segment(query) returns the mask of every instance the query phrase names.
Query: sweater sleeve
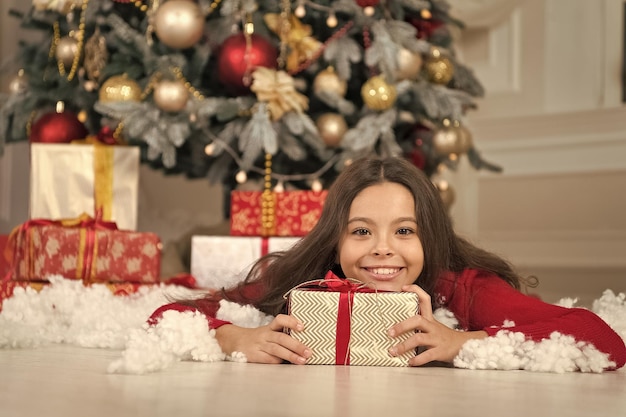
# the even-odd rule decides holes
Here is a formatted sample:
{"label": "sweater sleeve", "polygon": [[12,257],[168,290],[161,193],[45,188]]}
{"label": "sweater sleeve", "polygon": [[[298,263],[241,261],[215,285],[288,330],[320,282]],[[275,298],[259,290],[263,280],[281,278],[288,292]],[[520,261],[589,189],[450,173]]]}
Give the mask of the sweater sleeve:
{"label": "sweater sleeve", "polygon": [[[166,311],[176,311],[180,312],[191,311],[196,311],[205,315],[208,321],[209,329],[216,329],[231,322],[223,320],[217,318],[217,313],[219,309],[219,302],[221,298],[217,296],[215,292],[211,292],[207,297],[197,300],[193,300],[169,303],[160,307],[151,314],[147,321],[148,325],[155,325],[162,317]],[[262,292],[260,286],[255,284],[250,284],[240,288],[238,287],[226,292],[228,299],[234,302],[245,303],[259,298]]]}
{"label": "sweater sleeve", "polygon": [[567,308],[546,303],[535,297],[526,295],[515,289],[497,276],[479,273],[478,271],[468,270],[459,275],[455,281],[448,280],[443,286],[444,292],[448,293],[449,298],[447,306],[456,316],[462,326],[470,331],[483,330],[491,336],[502,330],[522,333],[531,340],[540,341],[550,337],[551,333],[556,332],[574,337],[576,341],[586,342],[593,345],[600,351],[608,354],[611,360],[615,362],[618,369],[626,363],[626,347],[622,338],[605,322],[591,311],[581,308]]}
{"label": "sweater sleeve", "polygon": [[181,312],[190,311],[192,312],[197,311],[205,315],[208,321],[209,329],[216,329],[226,324],[230,324],[230,322],[218,319],[215,316],[217,311],[217,307],[208,306],[207,303],[199,303],[195,305],[192,305],[180,303],[170,303],[160,307],[152,313],[147,322],[150,325],[155,325],[163,316],[166,311],[176,311]]}

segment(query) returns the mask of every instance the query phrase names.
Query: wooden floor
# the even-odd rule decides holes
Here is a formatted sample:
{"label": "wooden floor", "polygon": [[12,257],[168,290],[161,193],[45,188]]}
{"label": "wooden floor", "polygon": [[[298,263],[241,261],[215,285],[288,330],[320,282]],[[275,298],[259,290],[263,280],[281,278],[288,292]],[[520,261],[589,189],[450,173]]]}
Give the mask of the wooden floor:
{"label": "wooden floor", "polygon": [[107,374],[106,369],[109,364],[120,357],[120,351],[81,348],[61,345],[44,348],[0,351],[0,417],[93,417],[148,416],[153,417],[234,416],[238,417],[289,416],[378,416],[497,417],[581,416],[626,417],[626,371],[597,374],[554,374],[519,371],[474,371],[445,368],[402,368],[323,366],[263,365],[222,362],[218,363],[181,362],[159,373],[144,375]]}

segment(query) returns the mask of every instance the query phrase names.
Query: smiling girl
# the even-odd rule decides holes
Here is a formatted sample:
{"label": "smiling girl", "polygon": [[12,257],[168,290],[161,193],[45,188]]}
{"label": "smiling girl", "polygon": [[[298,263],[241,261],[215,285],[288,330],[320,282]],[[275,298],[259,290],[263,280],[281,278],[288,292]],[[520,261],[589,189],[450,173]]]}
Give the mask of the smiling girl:
{"label": "smiling girl", "polygon": [[[505,260],[475,246],[455,234],[437,190],[423,172],[402,158],[369,158],[355,161],[342,172],[330,188],[321,216],[316,226],[289,251],[266,255],[257,262],[241,285],[190,303],[172,303],[158,309],[151,317],[153,323],[167,310],[198,310],[206,315],[224,353],[243,352],[249,362],[305,364],[312,354],[309,348],[282,331],[286,328],[301,331],[306,324],[286,314],[284,294],[300,283],[325,277],[329,270],[341,278],[353,278],[379,290],[415,292],[419,297],[420,313],[387,329],[390,337],[409,332],[413,335],[389,349],[389,354],[395,356],[420,347],[421,352],[409,361],[410,366],[419,366],[433,361],[452,362],[466,341],[493,336],[501,330],[523,333],[528,340],[541,341],[556,331],[592,345],[607,356],[619,369],[626,361],[626,348],[622,339],[599,317],[586,309],[561,307],[545,303],[520,291],[524,281]],[[215,318],[220,298],[252,305],[275,318],[267,325],[255,328],[243,328]],[[463,331],[452,329],[434,319],[433,308],[444,307],[453,313]]]}

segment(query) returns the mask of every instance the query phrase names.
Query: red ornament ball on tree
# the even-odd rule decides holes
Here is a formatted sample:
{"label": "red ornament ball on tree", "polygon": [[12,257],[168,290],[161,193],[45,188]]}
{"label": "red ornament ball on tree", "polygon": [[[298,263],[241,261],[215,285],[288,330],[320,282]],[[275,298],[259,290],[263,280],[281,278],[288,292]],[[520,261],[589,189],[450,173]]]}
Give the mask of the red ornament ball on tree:
{"label": "red ornament ball on tree", "polygon": [[88,131],[84,124],[80,122],[75,114],[68,111],[60,113],[53,112],[42,115],[32,126],[29,140],[33,143],[67,143],[77,139],[83,139],[87,136]]}
{"label": "red ornament ball on tree", "polygon": [[97,140],[102,143],[109,145],[114,145],[118,142],[115,138],[113,129],[112,129],[108,126],[103,126],[100,130],[97,135]]}
{"label": "red ornament ball on tree", "polygon": [[244,81],[244,77],[250,74],[258,67],[277,68],[277,63],[278,53],[277,49],[271,42],[256,34],[251,35],[249,52],[246,49],[246,40],[244,34],[240,33],[231,36],[222,43],[218,56],[218,80],[235,93],[244,93],[249,90],[249,86]]}

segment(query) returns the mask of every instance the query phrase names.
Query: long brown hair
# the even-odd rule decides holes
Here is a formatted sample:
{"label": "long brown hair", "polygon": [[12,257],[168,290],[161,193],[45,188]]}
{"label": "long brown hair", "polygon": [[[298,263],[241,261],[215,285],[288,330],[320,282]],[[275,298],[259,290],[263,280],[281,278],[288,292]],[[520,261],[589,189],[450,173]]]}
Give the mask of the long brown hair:
{"label": "long brown hair", "polygon": [[437,189],[426,175],[405,159],[392,157],[386,158],[370,157],[357,160],[343,170],[330,188],[320,217],[315,227],[288,251],[269,254],[256,262],[242,285],[255,282],[262,286],[264,294],[260,299],[251,300],[262,312],[274,315],[280,313],[285,305],[284,294],[297,285],[310,280],[322,278],[329,270],[340,268],[336,263],[338,243],[346,228],[351,204],[355,197],[367,187],[386,182],[398,183],[409,189],[414,199],[419,236],[424,250],[424,268],[414,281],[432,296],[438,279],[446,271],[459,272],[467,268],[473,268],[494,273],[519,290],[521,279],[507,261],[474,245],[454,233],[451,221],[443,205]]}

